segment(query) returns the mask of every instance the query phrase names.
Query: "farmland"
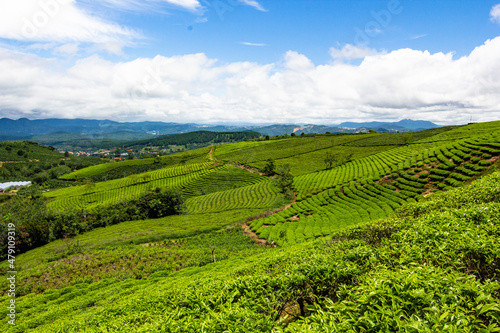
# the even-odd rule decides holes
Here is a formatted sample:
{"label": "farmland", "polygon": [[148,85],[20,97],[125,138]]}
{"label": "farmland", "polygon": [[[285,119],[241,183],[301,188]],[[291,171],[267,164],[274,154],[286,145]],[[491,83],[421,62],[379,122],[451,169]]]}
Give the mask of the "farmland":
{"label": "farmland", "polygon": [[[198,149],[155,159],[124,161],[94,166],[60,177],[78,184],[74,186],[45,192],[41,198],[47,214],[83,216],[138,198],[156,189],[179,191],[184,200],[183,214],[153,219],[127,221],[51,241],[17,256],[17,326],[8,328],[6,321],[0,322],[3,331],[24,332],[130,331],[209,332],[306,332],[421,331],[492,332],[500,330],[500,254],[498,246],[500,232],[500,121],[401,134],[312,135],[249,141]],[[157,169],[106,181],[96,181],[93,177],[116,170],[157,163]],[[293,198],[288,198],[279,188],[280,168],[290,164]],[[265,175],[262,171],[271,158],[276,165],[276,174]],[[3,223],[11,221],[6,209],[14,200],[9,200],[0,212]],[[7,287],[2,287],[2,301],[8,301]],[[8,261],[0,263],[3,274],[7,273]],[[332,165],[327,165],[325,156],[335,156]],[[8,310],[1,308],[1,316],[6,317]]]}

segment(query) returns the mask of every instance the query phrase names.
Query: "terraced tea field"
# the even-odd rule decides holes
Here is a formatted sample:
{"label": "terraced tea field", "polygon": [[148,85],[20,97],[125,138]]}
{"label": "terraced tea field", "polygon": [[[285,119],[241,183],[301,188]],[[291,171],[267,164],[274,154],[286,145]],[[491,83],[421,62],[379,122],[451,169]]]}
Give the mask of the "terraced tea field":
{"label": "terraced tea field", "polygon": [[51,208],[59,210],[74,209],[91,209],[95,207],[115,204],[119,202],[134,199],[143,194],[158,188],[180,189],[197,180],[208,173],[218,171],[223,167],[219,164],[206,162],[202,163],[165,168],[137,175],[133,175],[125,178],[97,183],[90,183],[81,186],[66,188],[46,193],[45,196],[54,199],[47,205]]}
{"label": "terraced tea field", "polygon": [[423,199],[422,194],[428,195],[441,190],[447,190],[461,185],[483,171],[497,160],[500,154],[500,136],[490,135],[472,139],[460,140],[431,149],[420,150],[427,145],[420,145],[411,149],[404,147],[377,154],[367,158],[357,160],[331,170],[295,178],[294,186],[297,191],[297,201],[290,208],[266,218],[252,221],[249,226],[261,237],[279,245],[299,242],[329,235],[336,231],[352,225],[383,218],[393,214],[395,210],[406,203]]}
{"label": "terraced tea field", "polygon": [[[260,332],[393,331],[397,330],[476,332],[499,331],[498,272],[500,257],[498,246],[500,175],[500,121],[407,134],[324,135],[241,142],[172,155],[162,160],[116,162],[81,170],[65,178],[79,181],[81,185],[43,193],[48,212],[57,212],[56,221],[64,223],[64,214],[83,216],[99,206],[104,210],[119,202],[134,199],[157,188],[178,190],[184,198],[184,214],[152,219],[128,221],[51,241],[16,257],[18,326],[12,327],[0,321],[1,331],[24,332],[71,332],[132,331],[219,332],[256,331]],[[277,185],[280,175],[262,176],[259,171],[273,157],[277,168],[290,163],[293,176],[293,200],[287,200]],[[157,170],[106,181],[96,181],[91,177],[150,163],[162,163]],[[335,164],[327,171],[324,160],[327,153],[336,155]],[[9,262],[3,261],[0,267],[6,280]],[[4,284],[0,300],[8,301],[8,289]],[[24,206],[31,199],[25,198],[13,208]],[[6,318],[7,310],[4,306],[0,315]]]}

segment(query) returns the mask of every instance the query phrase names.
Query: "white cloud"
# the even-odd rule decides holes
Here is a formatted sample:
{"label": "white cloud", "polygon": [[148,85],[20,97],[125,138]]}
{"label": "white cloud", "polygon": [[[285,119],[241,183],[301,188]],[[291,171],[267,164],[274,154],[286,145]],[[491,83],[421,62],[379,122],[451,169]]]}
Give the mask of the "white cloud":
{"label": "white cloud", "polygon": [[33,43],[35,44],[28,45],[27,48],[29,50],[37,50],[35,51],[41,50],[45,51],[54,49],[54,48],[58,46],[58,44],[56,43]]}
{"label": "white cloud", "polygon": [[106,43],[112,42],[124,44],[141,37],[137,32],[91,15],[77,6],[75,0],[48,0],[44,1],[32,0],[24,0],[22,1],[3,1],[0,7],[0,38],[32,42],[58,42],[62,43],[71,42]]}
{"label": "white cloud", "polygon": [[500,4],[496,4],[498,5],[493,6],[490,13],[491,19],[494,22],[496,22],[500,24]]}
{"label": "white cloud", "polygon": [[242,42],[240,42],[240,44],[248,46],[254,46],[261,47],[266,46],[266,44],[260,43],[243,42]]}
{"label": "white cloud", "polygon": [[310,59],[309,59],[304,55],[298,53],[294,51],[288,51],[285,55],[284,60],[285,58],[285,67],[292,70],[299,70],[303,71],[313,69],[314,65]]}
{"label": "white cloud", "polygon": [[140,58],[132,61],[116,63],[94,56],[83,59],[67,70],[62,69],[56,59],[44,59],[36,56],[0,49],[0,111],[0,116],[12,116],[12,110],[19,110],[18,116],[33,118],[52,117],[108,118],[122,121],[149,120],[204,123],[225,121],[258,122],[338,123],[344,120],[397,120],[403,118],[426,119],[440,123],[466,123],[472,115],[475,121],[500,119],[500,78],[495,74],[500,72],[500,36],[476,48],[470,55],[454,60],[453,55],[406,49],[365,57],[359,65],[340,62],[316,65],[304,55],[293,51],[286,52],[281,62],[264,65],[247,62],[221,64],[201,53],[170,57]]}
{"label": "white cloud", "polygon": [[415,35],[411,37],[409,38],[413,40],[414,40],[426,37],[429,35],[427,34],[421,34],[419,35]]}
{"label": "white cloud", "polygon": [[78,52],[80,48],[78,43],[69,43],[71,44],[66,44],[59,46],[54,49],[55,54],[59,54],[65,56],[75,56]]}
{"label": "white cloud", "polygon": [[195,12],[200,10],[201,6],[200,2],[197,0],[101,0],[101,3],[108,6],[119,9],[133,11],[154,10],[158,10],[160,5],[164,4],[176,6],[187,10]]}
{"label": "white cloud", "polygon": [[385,54],[385,51],[379,53],[377,50],[370,48],[366,46],[358,46],[350,44],[346,44],[341,48],[336,48],[334,47],[330,48],[330,54],[334,59],[343,60],[361,59],[368,56],[372,56],[381,54]]}
{"label": "white cloud", "polygon": [[242,4],[247,5],[253,7],[258,10],[266,12],[267,10],[259,3],[255,0],[239,0]]}

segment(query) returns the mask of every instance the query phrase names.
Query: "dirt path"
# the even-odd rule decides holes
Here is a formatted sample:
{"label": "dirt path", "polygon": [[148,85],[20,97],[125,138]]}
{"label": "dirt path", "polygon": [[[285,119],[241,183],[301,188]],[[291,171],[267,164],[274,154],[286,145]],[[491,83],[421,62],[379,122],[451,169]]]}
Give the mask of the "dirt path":
{"label": "dirt path", "polygon": [[270,244],[269,245],[265,239],[260,239],[257,234],[253,232],[248,224],[244,223],[240,225],[242,226],[241,227],[245,236],[249,237],[254,240],[257,245],[271,247],[276,247],[276,245],[274,243]]}
{"label": "dirt path", "polygon": [[267,175],[261,172],[257,169],[253,168],[243,165],[231,164],[231,166],[239,168],[252,173],[257,173],[262,176],[263,176]]}
{"label": "dirt path", "polygon": [[209,158],[211,161],[215,161],[216,160],[214,155],[215,147],[216,146],[212,146],[208,154]]}

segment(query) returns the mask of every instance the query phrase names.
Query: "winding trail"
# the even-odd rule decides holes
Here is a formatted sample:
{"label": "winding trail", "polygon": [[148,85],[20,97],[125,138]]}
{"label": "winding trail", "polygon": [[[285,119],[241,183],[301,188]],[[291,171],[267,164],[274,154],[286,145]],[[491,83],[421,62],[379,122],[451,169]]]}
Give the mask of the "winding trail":
{"label": "winding trail", "polygon": [[[250,217],[243,223],[239,225],[242,228],[244,235],[254,240],[257,245],[261,246],[272,247],[278,246],[273,242],[269,244],[266,239],[261,239],[256,233],[252,231],[250,227],[247,223],[256,219],[267,217],[282,211],[290,207],[292,203],[296,202],[296,195],[294,192],[294,198],[293,202],[282,207],[269,211],[263,212],[256,216]],[[257,173],[262,176],[267,176],[266,174],[261,172],[259,169],[244,165],[236,164],[227,164],[233,167],[239,168],[248,172],[253,173]],[[216,146],[212,146],[208,154],[208,157],[212,162],[216,162],[217,160],[214,153]]]}
{"label": "winding trail", "polygon": [[215,147],[216,146],[212,146],[208,154],[208,156],[210,160],[210,161],[215,162],[216,159],[214,155]]}
{"label": "winding trail", "polygon": [[257,234],[252,231],[248,224],[244,223],[239,226],[242,228],[243,232],[244,235],[254,240],[257,245],[264,246],[275,247],[275,244],[274,246],[267,243],[268,242],[264,239],[259,238]]}

